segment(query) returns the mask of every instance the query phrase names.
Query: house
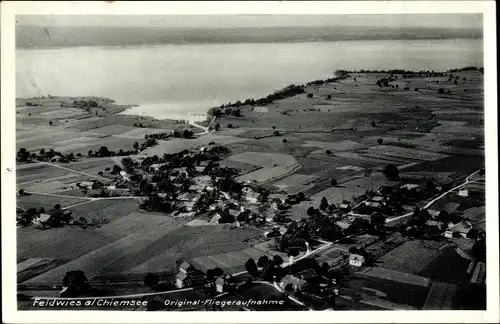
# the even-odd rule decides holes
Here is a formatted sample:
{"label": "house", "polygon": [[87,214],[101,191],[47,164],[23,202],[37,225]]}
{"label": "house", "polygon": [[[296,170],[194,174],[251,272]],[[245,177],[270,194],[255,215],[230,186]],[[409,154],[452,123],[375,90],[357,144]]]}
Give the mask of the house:
{"label": "house", "polygon": [[349,211],[350,209],[350,204],[345,202],[343,202],[339,205],[339,209],[343,211]]}
{"label": "house", "polygon": [[282,235],[283,235],[287,232],[287,228],[285,226],[281,226],[279,229],[279,233]]}
{"label": "house", "polygon": [[349,256],[349,263],[351,266],[360,267],[365,263],[365,257],[361,255],[353,253],[352,252]]}
{"label": "house", "polygon": [[185,284],[185,281],[187,277],[187,274],[188,273],[180,271],[176,276],[176,287],[179,288],[183,288]]}
{"label": "house", "polygon": [[302,289],[306,283],[306,281],[302,279],[296,277],[292,275],[287,275],[285,276],[284,276],[279,284],[279,285],[282,289],[286,289],[287,286],[291,285],[291,286],[294,291],[298,291]]}
{"label": "house", "polygon": [[295,274],[295,276],[303,280],[307,281],[318,277],[319,276],[317,272],[314,269],[310,268],[312,269],[307,269],[299,272]]}
{"label": "house", "polygon": [[179,272],[186,273],[187,273],[191,272],[195,270],[194,267],[185,261],[179,265]]}
{"label": "house", "polygon": [[93,189],[94,185],[94,181],[83,181],[79,183],[78,186],[79,187],[82,189],[86,189],[89,190]]}
{"label": "house", "polygon": [[457,224],[456,224],[448,229],[444,234],[445,237],[449,238],[453,237],[453,233],[457,233],[462,237],[466,238],[472,227],[471,223],[467,221],[463,221]]}
{"label": "house", "polygon": [[181,206],[181,210],[187,211],[188,212],[192,211],[196,202],[192,201],[186,201],[182,202],[180,206]]}
{"label": "house", "polygon": [[196,166],[195,168],[196,172],[201,173],[203,173],[205,169],[205,167],[200,166]]}
{"label": "house", "polygon": [[182,194],[177,197],[177,200],[182,201],[191,201],[192,197],[189,193],[188,194],[187,192]]}
{"label": "house", "polygon": [[245,198],[248,202],[253,203],[255,203],[254,204],[258,202],[258,197],[259,199],[260,194],[252,190],[248,190],[246,193]]}
{"label": "house", "polygon": [[157,196],[160,198],[165,199],[167,196],[168,198],[168,193],[160,192],[158,194],[157,192]]}
{"label": "house", "polygon": [[116,188],[116,186],[114,185],[110,185],[106,186],[106,189],[111,190],[115,190]]}
{"label": "house", "polygon": [[427,209],[428,212],[431,217],[435,217],[439,216],[440,212],[439,210],[431,209]]}
{"label": "house", "polygon": [[197,192],[201,191],[205,189],[205,186],[201,184],[192,184],[194,185],[190,185],[188,189],[190,191],[195,191]]}
{"label": "house", "polygon": [[425,224],[428,226],[432,226],[440,228],[442,227],[444,223],[440,221],[431,220],[427,220]]}
{"label": "house", "polygon": [[221,293],[223,292],[225,282],[224,278],[220,277],[218,278],[217,278],[215,282],[215,286],[216,292]]}
{"label": "house", "polygon": [[371,200],[371,201],[378,202],[382,202],[384,199],[385,198],[379,195],[374,196]]}
{"label": "house", "polygon": [[156,172],[160,170],[162,166],[168,165],[170,163],[166,162],[164,163],[160,163],[152,164],[149,168],[149,172]]}
{"label": "house", "polygon": [[365,206],[376,208],[378,208],[382,205],[378,202],[372,201],[367,201],[363,204],[365,204]]}
{"label": "house", "polygon": [[403,185],[399,188],[405,188],[409,190],[414,189],[419,187],[421,185],[415,184],[406,184],[404,185]]}
{"label": "house", "polygon": [[334,224],[341,228],[343,230],[347,230],[351,225],[351,223],[345,220],[338,220],[340,221],[336,221]]}
{"label": "house", "polygon": [[219,213],[215,213],[211,220],[209,221],[212,223],[218,223],[219,221],[222,217]]}
{"label": "house", "polygon": [[462,197],[468,197],[469,195],[468,189],[464,188],[466,189],[460,189],[458,195]]}
{"label": "house", "polygon": [[125,181],[130,181],[130,177],[127,173],[126,171],[122,170],[121,169],[120,174]]}

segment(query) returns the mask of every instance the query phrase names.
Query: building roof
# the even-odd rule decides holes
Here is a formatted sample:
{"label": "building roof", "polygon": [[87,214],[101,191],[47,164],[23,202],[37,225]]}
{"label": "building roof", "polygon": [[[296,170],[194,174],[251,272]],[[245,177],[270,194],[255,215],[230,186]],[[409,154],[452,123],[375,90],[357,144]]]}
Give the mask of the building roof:
{"label": "building roof", "polygon": [[399,188],[403,188],[410,189],[417,188],[420,186],[417,184],[407,184],[403,185]]}
{"label": "building roof", "polygon": [[365,257],[361,255],[352,253],[352,254],[349,255],[349,261],[365,262],[363,261],[365,261]]}
{"label": "building roof", "polygon": [[296,277],[292,275],[286,275],[286,276],[282,278],[281,283],[285,286],[289,284],[291,284],[296,287],[300,287],[299,288],[305,285],[306,283],[306,281],[302,279]]}
{"label": "building roof", "polygon": [[380,207],[380,203],[378,202],[372,201],[369,201],[365,202],[365,205],[371,207]]}
{"label": "building roof", "polygon": [[252,191],[248,191],[246,194],[246,198],[249,199],[259,199],[257,198],[261,195],[259,193]]}
{"label": "building roof", "polygon": [[348,222],[343,220],[338,220],[340,221],[336,221],[334,224],[340,227],[340,228],[345,230],[346,229],[350,227],[351,225],[352,224]]}
{"label": "building roof", "polygon": [[377,202],[383,201],[384,199],[384,197],[380,196],[376,195],[378,196],[374,196],[371,200]]}
{"label": "building roof", "polygon": [[461,233],[466,234],[472,229],[472,226],[462,221],[451,228],[449,229],[453,232],[457,232]]}
{"label": "building roof", "polygon": [[81,186],[90,186],[94,185],[94,182],[92,181],[83,181],[78,184]]}
{"label": "building roof", "polygon": [[223,277],[218,277],[215,282],[215,284],[220,285],[224,285],[225,281]]}
{"label": "building roof", "polygon": [[317,272],[313,269],[309,269],[296,273],[296,277],[300,278],[304,280],[307,280],[318,277],[318,276]]}
{"label": "building roof", "polygon": [[180,268],[181,268],[185,270],[186,270],[192,267],[190,264],[185,261],[184,261],[180,264]]}
{"label": "building roof", "polygon": [[181,280],[185,280],[187,278],[187,274],[183,272],[179,272],[176,276],[176,279]]}
{"label": "building roof", "polygon": [[40,214],[39,221],[44,222],[48,221],[48,220],[53,216],[45,213],[41,213],[43,214]]}
{"label": "building roof", "polygon": [[211,222],[218,222],[221,217],[221,215],[217,213],[212,217]]}
{"label": "building roof", "polygon": [[350,208],[349,207],[349,205],[345,203],[341,203],[343,204],[340,204],[339,208],[342,209]]}

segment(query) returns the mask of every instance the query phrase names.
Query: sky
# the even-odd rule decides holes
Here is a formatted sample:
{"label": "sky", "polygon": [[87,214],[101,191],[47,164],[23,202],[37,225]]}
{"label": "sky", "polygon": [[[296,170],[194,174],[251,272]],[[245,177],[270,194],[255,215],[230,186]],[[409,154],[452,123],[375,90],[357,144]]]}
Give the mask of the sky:
{"label": "sky", "polygon": [[17,25],[33,25],[46,27],[61,26],[92,26],[115,27],[190,27],[201,28],[256,27],[301,26],[376,26],[399,27],[424,27],[447,28],[482,28],[482,14],[419,14],[353,15],[347,15],[163,15],[159,16],[145,15],[92,15],[68,16],[58,15],[16,16]]}

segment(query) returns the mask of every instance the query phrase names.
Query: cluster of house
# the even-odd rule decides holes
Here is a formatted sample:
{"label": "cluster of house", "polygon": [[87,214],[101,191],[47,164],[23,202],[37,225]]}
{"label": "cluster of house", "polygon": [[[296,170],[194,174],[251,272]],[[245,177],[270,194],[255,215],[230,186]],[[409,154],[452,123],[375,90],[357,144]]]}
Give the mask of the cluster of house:
{"label": "cluster of house", "polygon": [[58,225],[66,219],[70,219],[71,217],[71,212],[67,210],[58,209],[54,209],[41,213],[34,217],[32,223],[35,225],[49,226],[49,227]]}

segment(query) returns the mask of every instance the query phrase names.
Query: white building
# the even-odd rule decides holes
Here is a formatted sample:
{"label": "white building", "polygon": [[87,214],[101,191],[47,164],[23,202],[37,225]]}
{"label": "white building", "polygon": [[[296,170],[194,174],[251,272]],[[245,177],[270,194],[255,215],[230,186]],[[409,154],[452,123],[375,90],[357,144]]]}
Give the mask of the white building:
{"label": "white building", "polygon": [[364,256],[357,254],[350,254],[349,259],[349,263],[351,266],[360,267],[365,263],[365,259]]}
{"label": "white building", "polygon": [[223,292],[224,284],[225,282],[223,278],[221,277],[219,277],[215,282],[215,284],[216,292],[221,293]]}
{"label": "white building", "polygon": [[468,189],[464,188],[465,189],[460,189],[458,195],[462,197],[468,197],[469,195]]}

